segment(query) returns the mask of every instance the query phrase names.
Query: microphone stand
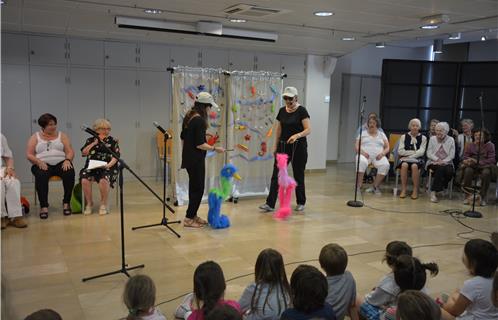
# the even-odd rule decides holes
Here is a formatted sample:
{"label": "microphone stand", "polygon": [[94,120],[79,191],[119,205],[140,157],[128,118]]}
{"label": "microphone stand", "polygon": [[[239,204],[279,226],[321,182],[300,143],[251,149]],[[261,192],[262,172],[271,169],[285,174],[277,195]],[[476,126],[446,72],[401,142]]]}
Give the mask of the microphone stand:
{"label": "microphone stand", "polygon": [[[478,211],[475,210],[476,197],[477,191],[477,175],[475,175],[473,181],[473,194],[472,209],[464,212],[464,216],[472,218],[482,218],[482,213]],[[480,155],[481,145],[483,142],[483,133],[484,125],[483,102],[483,95],[482,91],[479,97],[479,98],[481,118],[481,131],[479,137],[480,140],[478,145],[476,166],[479,173]]]}
{"label": "microphone stand", "polygon": [[125,274],[129,279],[130,276],[128,271],[140,268],[144,268],[146,266],[144,264],[136,265],[138,266],[129,267],[125,260],[125,248],[124,225],[124,213],[123,180],[123,169],[125,168],[129,171],[136,176],[135,174],[123,160],[102,141],[99,139],[98,135],[85,130],[93,136],[98,139],[100,145],[110,153],[114,158],[118,159],[119,179],[118,177],[119,189],[120,217],[120,226],[121,248],[121,268],[117,270],[93,276],[81,279],[83,283],[84,282],[94,279],[108,276],[116,274],[121,273]]}
{"label": "microphone stand", "polygon": [[163,226],[167,228],[179,238],[182,237],[168,225],[171,224],[181,223],[181,221],[169,221],[166,217],[166,207],[173,213],[175,212],[166,204],[166,196],[167,174],[167,162],[166,151],[167,139],[171,139],[167,131],[162,132],[158,127],[158,129],[163,135],[163,193],[163,197],[162,201],[163,205],[162,216],[161,222],[154,224],[145,225],[136,227],[132,227],[132,231],[133,230],[158,226]]}
{"label": "microphone stand", "polygon": [[363,124],[363,119],[364,107],[366,102],[366,98],[364,95],[363,97],[359,114],[360,129],[359,136],[359,141],[357,158],[357,162],[355,174],[355,183],[354,200],[349,200],[347,203],[348,206],[353,207],[363,207],[363,202],[359,200],[357,200],[358,186],[358,178],[359,166],[361,151],[361,143]]}

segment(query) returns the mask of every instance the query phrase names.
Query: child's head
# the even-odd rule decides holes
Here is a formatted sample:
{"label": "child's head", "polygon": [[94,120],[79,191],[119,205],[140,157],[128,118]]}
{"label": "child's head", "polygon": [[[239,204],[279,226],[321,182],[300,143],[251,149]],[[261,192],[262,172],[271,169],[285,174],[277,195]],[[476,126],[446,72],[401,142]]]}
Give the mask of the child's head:
{"label": "child's head", "polygon": [[197,307],[200,308],[200,301],[202,301],[202,307],[205,316],[213,309],[218,301],[223,298],[226,286],[224,275],[220,266],[215,261],[208,261],[200,264],[195,270],[193,280],[193,289],[197,304]]}
{"label": "child's head", "polygon": [[229,305],[225,304],[219,304],[221,305],[216,305],[208,314],[205,319],[206,320],[242,320],[242,315],[236,309]]}
{"label": "child's head", "polygon": [[440,307],[436,304],[434,300],[422,292],[415,290],[408,290],[398,295],[397,305],[397,309],[396,320],[428,320],[441,319],[441,311]]}
{"label": "child's head", "polygon": [[497,268],[498,264],[498,252],[495,246],[490,242],[485,240],[479,239],[473,239],[468,241],[465,245],[464,250],[463,262],[466,267],[472,275],[476,276],[480,276],[486,278],[491,278],[495,272]]}
{"label": "child's head", "polygon": [[315,267],[308,265],[299,265],[294,271],[291,277],[291,292],[293,301],[293,305],[296,310],[306,313],[310,313],[323,307],[328,293],[328,284],[324,275]]}
{"label": "child's head", "polygon": [[59,313],[51,309],[41,309],[27,316],[24,320],[62,320],[62,318]]}
{"label": "child's head", "polygon": [[348,261],[348,257],[346,252],[340,245],[333,243],[325,245],[322,249],[319,256],[319,260],[321,268],[326,272],[327,276],[331,276],[340,275],[344,273],[347,266]]}
{"label": "child's head", "polygon": [[290,287],[287,278],[282,255],[274,249],[268,248],[260,252],[256,261],[255,268],[255,282],[257,287],[263,284],[269,284],[272,289],[268,293],[266,297],[261,297],[261,290],[255,290],[251,299],[251,308],[256,309],[260,299],[264,299],[263,310],[265,309],[270,292],[274,290],[280,290],[282,294],[283,305],[280,307],[280,299],[278,300],[279,304],[279,309],[285,310],[289,306]]}
{"label": "child's head", "polygon": [[134,275],[127,281],[123,295],[123,300],[125,304],[129,311],[129,315],[128,319],[133,319],[138,317],[145,313],[149,313],[150,309],[154,307],[155,302],[156,290],[153,280],[149,276],[145,275]]}
{"label": "child's head", "polygon": [[429,270],[432,276],[438,275],[438,265],[435,263],[421,263],[419,259],[408,255],[402,255],[398,257],[393,266],[394,276],[396,283],[400,288],[401,292],[408,290],[421,290],[425,285],[427,277],[426,274],[426,270]]}
{"label": "child's head", "polygon": [[412,249],[406,242],[402,241],[392,241],[387,244],[386,249],[385,255],[383,259],[383,260],[387,262],[388,266],[392,267],[398,257],[402,255],[407,255],[412,256]]}

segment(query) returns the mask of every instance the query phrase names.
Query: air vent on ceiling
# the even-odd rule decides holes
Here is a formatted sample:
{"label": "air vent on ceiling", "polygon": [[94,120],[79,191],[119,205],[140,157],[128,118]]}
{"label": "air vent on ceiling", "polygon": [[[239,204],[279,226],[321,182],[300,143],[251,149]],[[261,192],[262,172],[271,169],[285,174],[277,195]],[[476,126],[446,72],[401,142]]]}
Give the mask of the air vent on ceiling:
{"label": "air vent on ceiling", "polygon": [[265,17],[285,13],[291,10],[262,7],[252,5],[244,4],[237,4],[239,5],[232,6],[224,10],[224,13],[231,15],[235,15],[249,17],[256,17],[254,18]]}

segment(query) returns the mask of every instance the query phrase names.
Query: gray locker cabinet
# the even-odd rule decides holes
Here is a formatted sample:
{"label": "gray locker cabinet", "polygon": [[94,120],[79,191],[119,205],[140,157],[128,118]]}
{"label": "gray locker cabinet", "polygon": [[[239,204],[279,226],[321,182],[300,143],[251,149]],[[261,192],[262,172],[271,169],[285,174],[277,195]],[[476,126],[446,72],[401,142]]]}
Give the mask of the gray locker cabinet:
{"label": "gray locker cabinet", "polygon": [[[84,124],[91,127],[96,119],[100,118],[104,118],[104,70],[93,68],[71,68],[69,77],[68,90],[68,125],[69,123],[68,133],[75,153],[75,157],[73,163],[77,174],[84,165],[86,159],[81,156],[80,150],[87,138],[91,137],[89,134],[81,130],[81,126]],[[111,135],[114,133],[111,130]]]}
{"label": "gray locker cabinet", "polygon": [[140,124],[138,130],[138,145],[137,159],[139,170],[138,172],[140,176],[149,177],[154,177],[157,173],[157,157],[156,140],[155,138],[157,130],[153,124],[156,120],[163,128],[168,129],[170,126],[169,121],[171,109],[171,77],[169,72],[147,71],[139,71],[140,111]]}
{"label": "gray locker cabinet", "polygon": [[67,132],[67,101],[67,85],[68,79],[66,67],[48,66],[30,66],[31,97],[31,106],[32,128],[32,132],[36,132],[40,129],[37,123],[39,116],[45,113],[52,113],[57,119],[57,124],[58,130]]}
{"label": "gray locker cabinet", "polygon": [[2,33],[1,38],[2,44],[1,48],[2,60],[2,64],[28,64],[28,37],[25,35],[12,34],[6,33]]}
{"label": "gray locker cabinet", "polygon": [[280,72],[281,72],[281,55],[276,54],[260,53],[256,55],[256,64],[257,70],[263,71]]}
{"label": "gray locker cabinet", "polygon": [[139,81],[137,78],[137,72],[133,70],[105,70],[105,117],[111,122],[112,128],[112,136],[119,140],[121,155],[128,165],[132,168],[138,171],[136,158],[137,148],[137,135],[139,123],[140,112],[139,89]]}
{"label": "gray locker cabinet", "polygon": [[171,48],[165,45],[157,44],[146,44],[141,44],[139,59],[140,63],[140,68],[143,68],[157,70],[161,70],[165,71],[170,65],[170,52]]}
{"label": "gray locker cabinet", "polygon": [[200,66],[200,52],[199,48],[193,47],[171,47],[171,59],[170,64],[172,67],[183,66],[197,67]]}
{"label": "gray locker cabinet", "polygon": [[25,155],[26,145],[31,134],[30,107],[29,76],[28,65],[2,65],[2,77],[1,88],[2,92],[1,99],[2,108],[1,125],[2,133],[6,136],[9,146],[12,150],[15,163],[16,173],[22,182],[32,182],[32,176],[30,170],[31,165],[26,159]]}
{"label": "gray locker cabinet", "polygon": [[68,39],[68,56],[71,66],[96,66],[100,67],[104,66],[104,42],[102,41],[91,40],[81,39]]}
{"label": "gray locker cabinet", "polygon": [[202,52],[202,67],[211,68],[219,68],[228,69],[229,62],[228,61],[228,51],[226,50],[210,49],[203,49]]}
{"label": "gray locker cabinet", "polygon": [[254,53],[250,52],[238,51],[230,51],[229,56],[229,70],[231,71],[235,70],[246,71],[251,71],[255,70],[255,57]]}
{"label": "gray locker cabinet", "polygon": [[40,36],[29,36],[29,42],[30,64],[33,65],[67,65],[67,57],[68,53],[67,48],[67,43],[65,38],[56,37]]}
{"label": "gray locker cabinet", "polygon": [[104,43],[105,51],[105,63],[106,67],[137,67],[139,59],[139,47],[136,43],[114,42],[108,42],[108,41]]}

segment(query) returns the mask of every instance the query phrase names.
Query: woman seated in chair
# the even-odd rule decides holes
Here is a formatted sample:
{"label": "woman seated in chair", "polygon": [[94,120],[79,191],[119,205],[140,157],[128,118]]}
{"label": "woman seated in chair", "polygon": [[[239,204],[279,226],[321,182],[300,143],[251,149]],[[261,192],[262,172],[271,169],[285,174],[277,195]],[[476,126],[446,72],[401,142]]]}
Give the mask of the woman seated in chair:
{"label": "woman seated in chair", "polygon": [[[94,181],[99,185],[100,195],[100,205],[99,214],[104,215],[108,213],[107,203],[110,187],[114,186],[118,173],[117,163],[118,161],[106,148],[102,146],[102,143],[119,156],[120,151],[117,139],[109,135],[111,129],[111,125],[109,121],[105,119],[96,119],[93,125],[93,129],[99,134],[99,139],[92,137],[88,138],[85,144],[81,149],[82,155],[87,157],[85,166],[80,172],[80,177],[86,203],[83,214],[88,215],[92,213],[93,208],[92,187],[91,183]],[[97,160],[107,163],[101,167],[90,169],[89,166],[91,160]]]}
{"label": "woman seated in chair", "polygon": [[[463,181],[462,188],[466,195],[464,202],[464,204],[468,204],[472,203],[473,197],[473,180],[476,174],[481,178],[480,191],[480,202],[481,206],[486,206],[486,196],[494,170],[495,164],[495,146],[490,140],[490,132],[486,129],[482,129],[479,131],[474,132],[474,142],[466,144],[463,160],[460,166],[463,172]],[[478,149],[480,149],[479,156],[479,166],[477,163]],[[480,148],[479,143],[481,143]]]}
{"label": "woman seated in chair", "polygon": [[75,180],[75,174],[72,163],[74,153],[68,136],[57,130],[57,119],[53,114],[45,113],[39,117],[38,123],[42,130],[32,135],[28,141],[26,154],[29,161],[33,164],[31,170],[35,178],[35,187],[40,203],[40,211],[39,215],[41,219],[48,219],[48,201],[49,181],[51,177],[57,176],[62,179],[64,191],[63,202],[63,215],[71,215],[70,203],[71,195]]}
{"label": "woman seated in chair", "polygon": [[[369,164],[372,164],[378,170],[372,187],[366,190],[367,192],[371,192],[381,196],[381,192],[379,187],[384,178],[388,173],[390,165],[386,156],[389,152],[389,143],[386,135],[378,130],[379,124],[379,120],[376,118],[368,118],[368,129],[362,132],[361,141],[361,154],[356,156],[356,160],[357,162],[359,157],[359,167],[357,179],[358,179],[358,188],[361,188],[364,174]],[[359,150],[359,135],[356,140],[355,147],[357,154]]]}
{"label": "woman seated in chair", "polygon": [[420,133],[421,123],[419,119],[415,118],[410,120],[408,127],[410,131],[404,135],[401,135],[398,146],[398,150],[399,162],[397,168],[400,168],[401,183],[402,187],[401,188],[400,198],[405,198],[407,194],[407,190],[408,170],[411,169],[413,185],[413,191],[411,197],[413,199],[417,199],[418,195],[420,172],[424,165],[424,159],[427,143],[427,138]]}
{"label": "woman seated in chair", "polygon": [[435,135],[430,138],[427,150],[427,169],[432,172],[432,182],[430,198],[431,202],[438,202],[437,193],[443,191],[444,189],[452,179],[454,173],[453,160],[455,156],[455,142],[453,138],[447,135],[450,129],[448,123],[444,122],[439,122],[435,127]]}

